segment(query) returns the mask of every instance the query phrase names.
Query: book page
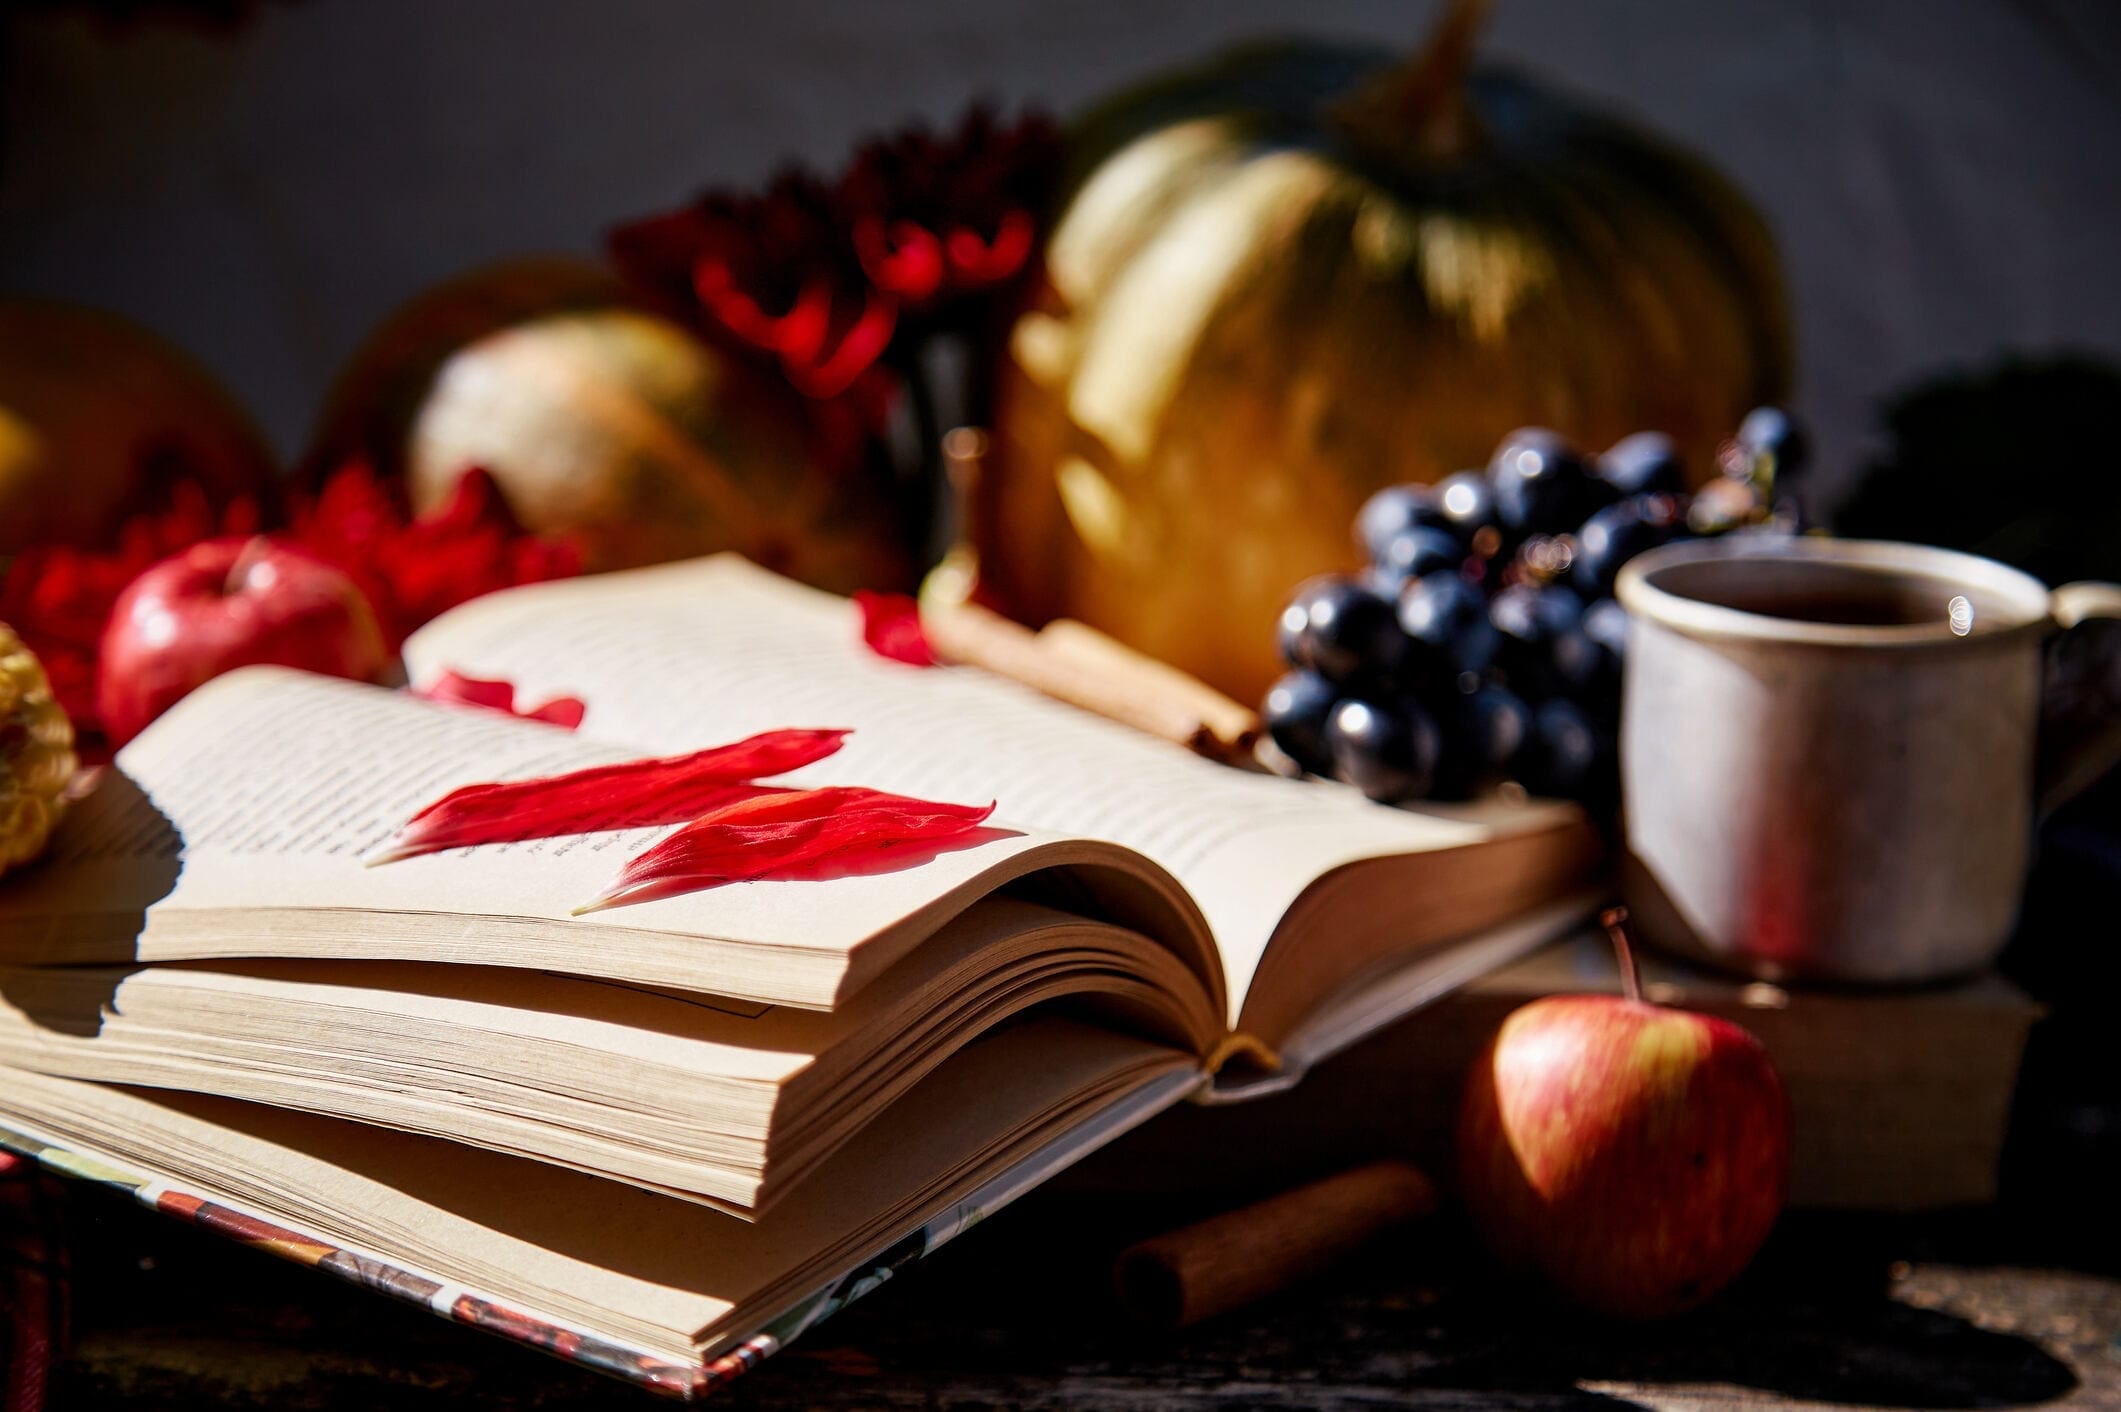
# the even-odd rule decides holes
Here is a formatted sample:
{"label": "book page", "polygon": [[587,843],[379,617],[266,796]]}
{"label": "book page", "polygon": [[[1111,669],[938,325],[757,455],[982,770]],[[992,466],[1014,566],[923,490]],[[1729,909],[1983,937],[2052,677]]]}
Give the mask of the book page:
{"label": "book page", "polygon": [[498,1299],[510,1307],[682,1359],[755,1328],[800,1295],[1031,1161],[1130,1097],[1155,1089],[1166,1105],[1197,1079],[1190,1060],[1167,1049],[1070,1021],[1043,1017],[998,1033],[964,1050],[842,1151],[781,1207],[753,1225],[606,1180],[432,1138],[386,1133],[333,1119],[203,1096],[142,1092],[21,1073],[0,1096],[0,1125],[96,1154],[176,1188],[253,1211],[300,1233]]}
{"label": "book page", "polygon": [[1067,998],[1074,1009],[1194,1055],[1207,1054],[1223,1031],[1173,955],[1136,934],[1007,898],[983,898],[834,1012],[808,1011],[514,968],[381,962],[235,961],[0,969],[0,1064],[66,1077],[203,1092],[365,1121],[524,1155],[678,1194],[740,1215],[762,1208],[959,1047],[1042,1001]]}
{"label": "book page", "polygon": [[369,869],[360,860],[417,809],[465,783],[533,777],[631,757],[639,752],[489,711],[439,706],[398,692],[273,668],[251,668],[208,682],[126,748],[93,793],[62,822],[48,858],[0,886],[0,964],[31,965],[263,955],[511,964],[700,990],[770,1003],[826,1008],[1004,879],[1067,862],[1135,867],[1145,891],[1171,894],[1171,933],[1186,931],[1178,887],[1125,858],[1091,859],[1069,840],[999,824],[862,874],[726,885],[574,918],[571,909],[597,895],[663,828],[617,830],[444,851]]}
{"label": "book page", "polygon": [[862,646],[853,604],[767,573],[733,556],[523,588],[489,596],[446,614],[407,642],[407,665],[416,682],[445,670],[509,678],[528,699],[571,692],[588,703],[583,732],[659,752],[692,748],[788,724],[853,728],[843,752],[793,778],[849,780],[938,799],[998,799],[996,822],[1109,840],[1146,855],[1185,883],[1207,918],[1221,953],[1232,1024],[1241,1012],[1247,986],[1282,914],[1313,879],[1356,860],[1475,844],[1507,832],[1553,825],[1557,811],[1536,805],[1485,811],[1417,812],[1374,805],[1343,785],[1294,783],[1209,763],[1188,751],[972,669],[920,669],[877,657]]}

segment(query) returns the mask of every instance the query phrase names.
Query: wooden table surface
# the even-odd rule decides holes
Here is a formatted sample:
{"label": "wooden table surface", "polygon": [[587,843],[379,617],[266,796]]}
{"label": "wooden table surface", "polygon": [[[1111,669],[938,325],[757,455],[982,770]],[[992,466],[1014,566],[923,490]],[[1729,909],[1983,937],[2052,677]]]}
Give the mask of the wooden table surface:
{"label": "wooden table surface", "polygon": [[[1460,1225],[1447,1216],[1397,1235],[1309,1285],[1179,1334],[1150,1334],[1127,1328],[1104,1291],[1111,1255],[1132,1236],[1199,1213],[1040,1194],[1001,1214],[818,1329],[713,1400],[732,1409],[1015,1406],[1143,1409],[1390,1406],[1422,1409],[2121,1406],[2121,1277],[2019,1260],[2033,1246],[1997,1211],[1913,1218],[1790,1215],[1746,1279],[1707,1311],[1642,1329],[1589,1322],[1486,1279]],[[75,1339],[49,1404],[57,1412],[205,1409],[653,1408],[661,1400],[87,1191],[75,1198]]]}

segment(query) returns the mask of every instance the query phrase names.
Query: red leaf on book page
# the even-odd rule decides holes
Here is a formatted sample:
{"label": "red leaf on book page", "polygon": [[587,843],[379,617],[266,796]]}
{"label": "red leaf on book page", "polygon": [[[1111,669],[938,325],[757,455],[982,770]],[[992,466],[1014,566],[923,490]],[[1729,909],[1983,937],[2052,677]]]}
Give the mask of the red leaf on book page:
{"label": "red leaf on book page", "polygon": [[864,590],[854,594],[854,601],[862,616],[863,639],[867,646],[879,655],[900,662],[924,667],[937,665],[937,659],[924,633],[915,599],[907,595],[881,593]]}
{"label": "red leaf on book page", "polygon": [[943,840],[972,831],[992,813],[995,805],[973,806],[928,801],[865,788],[830,787],[805,790],[773,790],[710,810],[631,860],[611,887],[575,912],[581,913],[744,880],[798,874],[823,859],[843,861],[857,852],[886,850],[898,845]]}
{"label": "red leaf on book page", "polygon": [[744,800],[763,791],[749,782],[805,766],[838,751],[848,730],[788,729],[762,733],[738,742],[673,757],[649,758],[520,781],[463,786],[419,810],[383,846],[363,860],[372,866],[446,848],[525,840],[573,833],[677,823]]}
{"label": "red leaf on book page", "polygon": [[511,714],[520,718],[538,720],[572,730],[578,728],[586,712],[586,705],[579,697],[557,696],[533,708],[519,708],[515,702],[515,690],[511,681],[474,678],[447,669],[425,686],[411,688],[411,694],[435,702],[469,705]]}

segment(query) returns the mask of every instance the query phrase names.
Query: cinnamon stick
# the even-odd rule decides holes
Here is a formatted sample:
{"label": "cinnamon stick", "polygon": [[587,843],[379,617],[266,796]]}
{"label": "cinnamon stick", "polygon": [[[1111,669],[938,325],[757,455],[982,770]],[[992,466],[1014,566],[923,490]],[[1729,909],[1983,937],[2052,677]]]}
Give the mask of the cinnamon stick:
{"label": "cinnamon stick", "polygon": [[933,651],[948,661],[975,666],[1022,683],[1052,697],[1175,742],[1224,763],[1249,763],[1261,731],[1256,713],[1179,670],[1147,656],[1079,622],[1059,620],[1036,632],[977,604],[923,604],[923,627]]}
{"label": "cinnamon stick", "polygon": [[1115,1289],[1121,1307],[1139,1323],[1166,1329],[1186,1326],[1281,1290],[1321,1270],[1388,1229],[1437,1210],[1438,1196],[1434,1184],[1418,1169],[1402,1161],[1380,1161],[1358,1167],[1134,1245],[1120,1254],[1115,1266]]}

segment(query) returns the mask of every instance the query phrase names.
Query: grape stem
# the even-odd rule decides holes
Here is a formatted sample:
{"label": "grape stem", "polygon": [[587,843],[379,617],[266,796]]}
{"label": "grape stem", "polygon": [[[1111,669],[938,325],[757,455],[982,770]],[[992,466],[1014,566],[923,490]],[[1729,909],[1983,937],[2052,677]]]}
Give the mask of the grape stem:
{"label": "grape stem", "polygon": [[1624,996],[1630,1002],[1639,1002],[1643,999],[1638,966],[1627,931],[1628,910],[1624,905],[1606,908],[1600,915],[1600,921],[1605,928],[1615,950],[1620,971]]}

